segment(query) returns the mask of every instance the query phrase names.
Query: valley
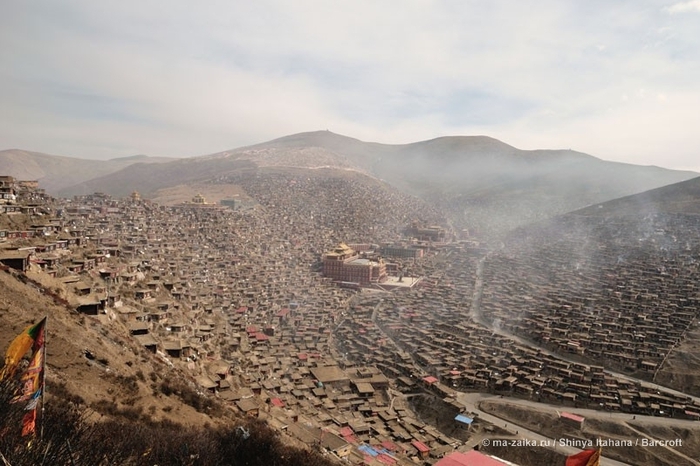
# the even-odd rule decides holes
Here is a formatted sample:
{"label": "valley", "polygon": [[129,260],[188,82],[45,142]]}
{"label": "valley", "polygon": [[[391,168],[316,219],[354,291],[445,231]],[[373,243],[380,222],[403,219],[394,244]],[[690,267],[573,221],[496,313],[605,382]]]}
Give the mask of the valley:
{"label": "valley", "polygon": [[[566,169],[605,163],[584,154],[545,151],[523,152],[489,138],[442,139],[403,146],[376,145],[322,132],[297,135],[257,146],[189,160],[136,165],[82,182],[80,189],[92,193],[56,198],[38,185],[2,176],[15,198],[1,205],[0,260],[3,264],[0,339],[7,341],[42,315],[50,315],[47,380],[100,416],[174,422],[189,426],[234,425],[244,419],[261,419],[292,445],[355,464],[435,464],[454,451],[469,452],[485,438],[533,439],[558,434],[528,421],[542,414],[561,424],[561,411],[584,416],[594,429],[568,425],[567,434],[581,439],[680,436],[683,444],[657,451],[658,446],[604,450],[603,465],[693,464],[700,432],[700,393],[693,335],[698,333],[698,180],[688,174],[645,167],[604,167],[610,177],[628,169],[623,182],[604,192],[607,181],[570,183]],[[348,250],[356,264],[378,264],[389,274],[356,283],[324,276],[324,257],[333,249]],[[496,454],[524,466],[537,464],[537,450]],[[487,153],[499,161],[466,175],[463,167]],[[554,464],[577,449],[544,448]],[[424,162],[428,152],[443,168],[428,172]],[[603,421],[630,427],[615,434]],[[433,401],[416,403],[422,395]]]}

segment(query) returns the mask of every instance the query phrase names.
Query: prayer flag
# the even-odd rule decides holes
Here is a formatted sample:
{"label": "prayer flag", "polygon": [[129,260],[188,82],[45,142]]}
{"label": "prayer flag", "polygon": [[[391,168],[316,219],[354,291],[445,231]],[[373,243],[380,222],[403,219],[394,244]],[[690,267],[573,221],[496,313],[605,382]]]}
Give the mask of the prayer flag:
{"label": "prayer flag", "polygon": [[565,466],[599,466],[600,462],[601,450],[599,449],[597,450],[585,450],[577,454],[567,457],[566,461]]}
{"label": "prayer flag", "polygon": [[43,347],[44,341],[44,330],[46,317],[39,322],[28,327],[12,341],[6,352],[5,359],[5,364],[0,373],[0,380],[12,376],[15,372],[22,358],[31,347],[34,352]]}

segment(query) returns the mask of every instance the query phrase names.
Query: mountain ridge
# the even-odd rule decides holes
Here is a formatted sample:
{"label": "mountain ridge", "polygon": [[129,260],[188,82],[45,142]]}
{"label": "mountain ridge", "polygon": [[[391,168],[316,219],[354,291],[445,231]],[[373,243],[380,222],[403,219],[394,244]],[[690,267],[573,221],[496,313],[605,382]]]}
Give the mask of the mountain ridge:
{"label": "mountain ridge", "polygon": [[74,157],[48,154],[17,149],[0,150],[0,173],[26,180],[38,180],[42,188],[54,193],[67,186],[73,185],[120,170],[134,163],[161,163],[175,160],[167,157],[153,157],[142,155],[106,160],[85,159]]}
{"label": "mountain ridge", "polygon": [[446,136],[404,144],[388,144],[369,142],[327,131],[315,131],[288,135],[261,143],[201,156],[165,161],[155,164],[135,156],[117,160],[125,166],[96,166],[91,177],[83,176],[76,180],[73,174],[42,178],[47,191],[66,197],[98,191],[117,196],[124,196],[135,190],[147,197],[156,195],[158,190],[196,183],[220,183],[227,175],[256,167],[299,168],[305,169],[330,168],[355,171],[380,180],[440,207],[450,214],[457,229],[469,228],[485,236],[498,236],[518,226],[545,218],[696,177],[698,173],[606,161],[591,155],[568,149],[522,150],[489,136]]}

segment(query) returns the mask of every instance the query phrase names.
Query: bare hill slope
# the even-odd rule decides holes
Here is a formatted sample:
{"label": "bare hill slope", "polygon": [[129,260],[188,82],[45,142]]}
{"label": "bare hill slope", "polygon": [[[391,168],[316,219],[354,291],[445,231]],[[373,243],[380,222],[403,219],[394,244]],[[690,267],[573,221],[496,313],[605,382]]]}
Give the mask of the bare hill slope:
{"label": "bare hill slope", "polygon": [[483,237],[498,238],[515,227],[594,204],[645,191],[695,177],[696,173],[610,162],[570,150],[545,150],[523,151],[495,139],[484,136],[464,136],[446,137],[403,145],[390,145],[366,142],[325,131],[294,134],[260,144],[200,157],[163,164],[136,165],[60,191],[61,196],[100,190],[120,197],[135,189],[148,196],[163,188],[220,177],[254,166],[267,167],[336,168],[361,172],[383,180],[406,192],[418,196],[450,213],[454,224],[458,229],[467,228]]}
{"label": "bare hill slope", "polygon": [[[106,318],[99,320],[82,317],[54,300],[51,295],[67,296],[59,283],[43,283],[51,279],[39,274],[33,277],[26,277],[13,271],[0,270],[0,347],[4,353],[10,341],[31,324],[48,315],[47,332],[47,392],[49,396],[69,393],[72,398],[77,399],[99,414],[135,419],[145,415],[154,420],[164,419],[174,422],[193,425],[202,425],[213,420],[210,416],[198,412],[175,397],[154,396],[151,384],[157,385],[166,376],[179,379],[164,363],[124,336],[127,332],[121,325]],[[27,278],[41,281],[23,283]]]}
{"label": "bare hill slope", "polygon": [[87,180],[120,170],[135,163],[160,163],[175,160],[170,158],[142,156],[144,155],[112,159],[105,161],[50,155],[41,153],[13,149],[0,151],[0,174],[9,175],[22,180],[39,180],[40,186],[52,194],[68,186],[73,186]]}

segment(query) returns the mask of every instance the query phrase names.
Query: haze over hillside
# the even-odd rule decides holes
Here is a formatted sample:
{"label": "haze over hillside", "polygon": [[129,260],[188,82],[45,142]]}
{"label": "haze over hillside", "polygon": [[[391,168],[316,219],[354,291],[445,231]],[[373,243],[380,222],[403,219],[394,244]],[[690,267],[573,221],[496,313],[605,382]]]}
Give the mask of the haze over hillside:
{"label": "haze over hillside", "polygon": [[385,181],[403,191],[416,196],[446,211],[457,229],[468,228],[473,234],[492,237],[499,236],[517,226],[545,219],[555,215],[693,178],[697,173],[605,161],[589,155],[570,150],[521,150],[487,136],[451,136],[408,144],[394,145],[366,142],[327,131],[318,131],[291,135],[263,143],[204,156],[173,160],[138,156],[102,161],[76,159],[13,150],[0,153],[0,171],[24,179],[37,179],[49,193],[67,197],[97,191],[120,197],[137,190],[147,197],[156,196],[158,191],[181,185],[221,183],[226,176],[256,167],[333,168],[356,171]]}
{"label": "haze over hillside", "polygon": [[357,171],[383,180],[401,190],[424,199],[448,212],[456,229],[466,228],[482,236],[498,236],[515,227],[594,204],[656,188],[695,177],[697,173],[603,161],[593,156],[570,150],[544,150],[524,151],[487,136],[453,136],[401,145],[391,145],[366,142],[325,131],[318,131],[291,135],[260,144],[194,158],[177,160],[164,164],[138,164],[56,191],[63,196],[98,191],[122,197],[135,190],[152,197],[159,190],[183,184],[216,182],[217,178],[256,166],[262,167],[335,168]]}
{"label": "haze over hillside", "polygon": [[619,215],[628,215],[633,212],[638,216],[659,213],[673,214],[671,213],[700,214],[700,178],[694,178],[689,180],[651,190],[638,194],[612,200],[601,205],[591,206],[574,213],[582,215],[596,215],[600,216]]}
{"label": "haze over hillside", "polygon": [[[697,233],[700,222],[700,176],[693,179],[588,207],[514,230],[505,238],[501,249],[486,260],[485,281],[493,284],[485,288],[483,308],[486,316],[502,328],[558,350],[562,348],[561,335],[538,320],[556,322],[557,329],[565,329],[564,348],[571,341],[580,343],[579,353],[591,363],[608,358],[608,366],[697,395],[700,376],[697,339],[700,330],[695,323],[698,295],[696,286],[699,269],[697,259],[700,243]],[[658,328],[668,316],[673,309],[682,325],[682,333]],[[625,353],[646,355],[648,368],[623,362]],[[617,327],[611,332],[612,319]],[[635,340],[628,331],[639,337]]]}

